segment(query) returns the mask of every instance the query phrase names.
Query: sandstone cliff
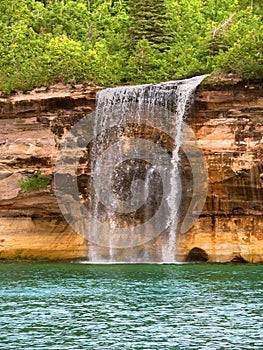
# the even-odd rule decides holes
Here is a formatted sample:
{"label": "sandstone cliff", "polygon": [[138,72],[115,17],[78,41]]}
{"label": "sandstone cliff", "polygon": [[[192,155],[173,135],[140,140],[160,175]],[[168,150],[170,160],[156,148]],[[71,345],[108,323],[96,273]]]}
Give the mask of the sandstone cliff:
{"label": "sandstone cliff", "polygon": [[37,89],[28,94],[19,94],[9,98],[0,97],[0,148],[1,152],[0,167],[0,258],[67,259],[85,257],[87,253],[87,244],[83,238],[74,232],[64,220],[58,207],[56,198],[50,185],[47,189],[26,194],[21,191],[18,179],[22,177],[34,174],[38,171],[52,179],[57,150],[57,142],[65,130],[69,128],[86,113],[95,108],[96,88],[90,88],[85,89],[81,86],[73,87],[58,85],[48,89]]}
{"label": "sandstone cliff", "polygon": [[204,249],[212,261],[241,261],[258,262],[263,260],[263,85],[263,81],[247,82],[238,81],[234,82],[230,80],[219,84],[203,84],[198,90],[192,112],[186,120],[194,130],[206,157],[208,167],[209,183],[207,201],[201,216],[193,229],[182,238],[182,250],[197,247]]}
{"label": "sandstone cliff", "polygon": [[[263,262],[263,122],[263,81],[253,82],[232,81],[208,83],[205,81],[198,89],[193,106],[186,120],[194,131],[206,157],[209,176],[208,196],[204,209],[199,219],[191,230],[178,236],[178,256],[181,261],[190,260],[205,260],[222,262],[233,261]],[[86,114],[95,109],[95,95],[98,88],[58,86],[47,89],[38,89],[28,94],[18,94],[8,98],[0,96],[0,258],[67,259],[86,257],[89,246],[85,239],[73,231],[63,218],[59,209],[51,184],[47,189],[26,194],[21,191],[18,179],[22,176],[32,175],[38,171],[52,179],[58,146],[63,133]],[[161,237],[150,243],[147,249],[158,246]]]}

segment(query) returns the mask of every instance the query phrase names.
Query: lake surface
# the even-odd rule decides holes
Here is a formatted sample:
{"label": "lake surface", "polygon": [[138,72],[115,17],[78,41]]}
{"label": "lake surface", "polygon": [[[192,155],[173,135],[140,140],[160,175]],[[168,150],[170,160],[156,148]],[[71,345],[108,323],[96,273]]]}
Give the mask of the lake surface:
{"label": "lake surface", "polygon": [[43,349],[71,350],[78,349],[135,349],[160,350],[179,349],[186,350],[199,349],[220,350],[226,349],[237,350],[263,349],[263,265],[229,265],[207,264],[157,265],[93,265],[72,263],[40,264],[14,263],[1,263],[0,268],[0,349]]}

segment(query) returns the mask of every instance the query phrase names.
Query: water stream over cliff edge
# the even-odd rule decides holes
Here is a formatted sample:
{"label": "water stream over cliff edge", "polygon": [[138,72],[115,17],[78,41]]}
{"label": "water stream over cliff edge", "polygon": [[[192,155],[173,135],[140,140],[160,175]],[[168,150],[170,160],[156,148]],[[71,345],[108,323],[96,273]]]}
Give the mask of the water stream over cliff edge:
{"label": "water stream over cliff edge", "polygon": [[[89,244],[88,260],[94,262],[115,262],[119,261],[130,262],[176,262],[176,243],[177,233],[182,223],[186,210],[179,209],[184,202],[185,207],[190,207],[185,198],[187,191],[193,193],[193,188],[184,188],[182,163],[189,165],[188,174],[191,169],[192,164],[182,151],[184,138],[189,136],[189,131],[183,120],[193,100],[195,89],[205,77],[200,76],[184,80],[134,86],[126,86],[106,89],[97,93],[97,104],[92,138],[87,147],[85,153],[80,162],[86,166],[78,167],[78,173],[86,182],[79,181],[79,189],[83,202],[93,216],[93,220],[86,227]],[[187,183],[193,185],[194,179]],[[182,162],[182,155],[186,159]]]}

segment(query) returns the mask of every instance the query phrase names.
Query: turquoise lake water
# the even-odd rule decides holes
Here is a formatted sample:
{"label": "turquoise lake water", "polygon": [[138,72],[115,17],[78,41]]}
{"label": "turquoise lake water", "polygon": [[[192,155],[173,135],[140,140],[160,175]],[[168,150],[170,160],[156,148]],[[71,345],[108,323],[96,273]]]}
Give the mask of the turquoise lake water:
{"label": "turquoise lake water", "polygon": [[20,263],[1,263],[0,268],[0,349],[55,349],[60,350],[73,349],[134,349],[161,350],[178,349],[187,350],[198,349],[221,350],[225,349],[238,350],[263,349],[263,265],[183,264],[179,265],[94,265],[71,263],[38,264]]}

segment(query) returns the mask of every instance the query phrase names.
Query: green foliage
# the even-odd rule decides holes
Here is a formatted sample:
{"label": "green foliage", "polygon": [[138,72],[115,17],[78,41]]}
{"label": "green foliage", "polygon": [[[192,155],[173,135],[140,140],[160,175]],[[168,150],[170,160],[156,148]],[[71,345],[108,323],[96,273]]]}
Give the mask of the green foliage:
{"label": "green foliage", "polygon": [[183,78],[194,75],[219,71],[225,73],[231,72],[243,78],[262,78],[263,40],[263,4],[261,0],[163,0],[159,1],[151,0],[37,0],[2,0],[0,4],[0,90],[9,95],[14,89],[26,91],[35,87],[46,86],[58,82],[109,85],[141,83]]}
{"label": "green foliage", "polygon": [[20,186],[23,191],[28,192],[36,191],[38,190],[47,188],[47,187],[50,183],[51,182],[49,178],[45,177],[40,173],[38,173],[38,174],[31,177],[25,178],[27,179],[21,178],[20,177],[19,182]]}
{"label": "green foliage", "polygon": [[[224,48],[219,50],[218,54],[215,59],[215,67],[220,68],[226,72],[232,72],[247,79],[252,78],[263,78],[263,28],[262,17],[252,13],[244,14],[242,10],[235,18],[230,28],[221,34],[221,41],[224,45]],[[246,19],[244,22],[244,15],[246,15]]]}

